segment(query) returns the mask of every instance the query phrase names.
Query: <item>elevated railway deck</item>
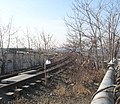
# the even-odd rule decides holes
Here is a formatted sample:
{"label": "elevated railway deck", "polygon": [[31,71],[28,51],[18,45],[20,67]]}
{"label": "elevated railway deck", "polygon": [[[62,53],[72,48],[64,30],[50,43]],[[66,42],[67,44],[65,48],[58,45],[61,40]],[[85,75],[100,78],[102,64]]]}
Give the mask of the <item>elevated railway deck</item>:
{"label": "elevated railway deck", "polygon": [[[29,70],[30,71],[21,72],[13,76],[12,75],[8,77],[3,77],[0,81],[0,92],[3,92],[1,93],[0,93],[0,97],[4,99],[5,94],[6,95],[9,96],[13,96],[15,93],[17,89],[17,91],[21,90],[20,91],[26,88],[30,88],[28,87],[33,86],[37,84],[38,83],[39,83],[44,79],[45,79],[49,78],[55,74],[57,74],[62,71],[63,71],[62,68],[63,67],[69,65],[70,65],[70,63],[74,60],[72,59],[68,56],[66,57],[61,59],[56,62],[51,64],[52,65],[48,65],[46,70],[44,70],[40,68]],[[6,97],[5,98],[6,100]]]}

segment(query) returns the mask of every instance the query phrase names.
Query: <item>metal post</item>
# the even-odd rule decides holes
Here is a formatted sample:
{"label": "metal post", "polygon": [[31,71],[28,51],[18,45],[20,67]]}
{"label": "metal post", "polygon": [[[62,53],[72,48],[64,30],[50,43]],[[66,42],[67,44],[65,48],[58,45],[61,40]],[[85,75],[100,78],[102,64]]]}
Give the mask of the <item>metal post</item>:
{"label": "metal post", "polygon": [[113,92],[114,84],[114,79],[115,71],[113,66],[115,66],[113,64],[115,63],[111,63],[111,65],[108,70],[101,83],[96,93],[95,94],[95,95],[91,103],[92,104],[114,104],[114,96],[112,90]]}
{"label": "metal post", "polygon": [[44,58],[44,65],[45,77],[45,86],[47,83],[47,77],[46,66],[46,58]]}

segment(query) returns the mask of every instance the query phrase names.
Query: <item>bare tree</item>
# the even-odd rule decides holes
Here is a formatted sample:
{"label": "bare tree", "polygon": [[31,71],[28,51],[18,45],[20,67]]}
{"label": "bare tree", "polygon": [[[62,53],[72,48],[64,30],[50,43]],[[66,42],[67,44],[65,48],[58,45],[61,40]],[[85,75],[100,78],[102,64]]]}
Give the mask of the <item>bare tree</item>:
{"label": "bare tree", "polygon": [[[107,54],[109,53],[107,59],[111,59],[118,53],[115,53],[116,48],[119,46],[115,44],[117,43],[115,42],[119,40],[119,33],[118,26],[119,28],[120,19],[119,17],[120,15],[118,2],[112,2],[111,0],[107,2],[103,0],[98,1],[92,0],[75,0],[75,1],[73,4],[73,9],[72,7],[73,13],[73,15],[72,16],[68,16],[67,21],[65,18],[65,22],[68,28],[68,36],[67,41],[69,45],[69,47],[75,48],[80,50],[80,54],[81,52],[83,55],[85,50],[89,50],[92,52],[87,52],[89,56],[93,58],[94,60],[95,65],[96,69],[99,69],[100,65],[99,63],[102,63],[102,67],[103,67],[103,63]],[[89,43],[88,47],[86,48],[87,47],[83,44],[87,44]],[[98,2],[95,4],[97,4],[95,7],[94,2]],[[105,52],[106,49],[108,53]],[[105,46],[106,45],[108,46]]]}
{"label": "bare tree", "polygon": [[5,65],[8,53],[7,53],[9,49],[11,41],[11,37],[18,31],[14,29],[12,25],[12,20],[6,25],[0,24],[0,43],[1,57],[1,65],[2,63],[1,68],[1,74],[4,74],[5,72]]}
{"label": "bare tree", "polygon": [[44,45],[43,49],[46,51],[49,51],[52,47],[51,41],[52,43],[52,38],[53,36],[49,34],[45,34],[45,32],[43,31],[40,36],[43,43],[43,47]]}

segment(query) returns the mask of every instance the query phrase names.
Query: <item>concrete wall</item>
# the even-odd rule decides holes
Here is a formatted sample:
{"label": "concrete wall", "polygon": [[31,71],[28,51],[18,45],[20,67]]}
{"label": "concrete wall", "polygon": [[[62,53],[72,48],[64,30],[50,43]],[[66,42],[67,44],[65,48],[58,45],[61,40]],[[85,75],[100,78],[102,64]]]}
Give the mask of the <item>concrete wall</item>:
{"label": "concrete wall", "polygon": [[23,53],[13,54],[9,53],[7,56],[5,67],[5,72],[8,72],[6,73],[16,71],[22,69],[30,67],[36,65],[40,64],[41,60],[40,62],[40,58],[38,54],[30,53]]}

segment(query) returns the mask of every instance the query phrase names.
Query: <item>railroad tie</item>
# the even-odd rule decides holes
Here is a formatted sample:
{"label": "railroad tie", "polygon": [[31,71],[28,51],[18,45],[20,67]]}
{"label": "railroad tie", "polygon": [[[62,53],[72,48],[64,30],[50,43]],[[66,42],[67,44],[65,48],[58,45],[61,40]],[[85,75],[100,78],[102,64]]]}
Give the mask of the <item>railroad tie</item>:
{"label": "railroad tie", "polygon": [[19,88],[14,90],[16,91],[14,92],[21,92],[23,90]]}
{"label": "railroad tie", "polygon": [[16,96],[14,96],[14,92],[8,92],[4,94],[11,99],[12,99]]}
{"label": "railroad tie", "polygon": [[28,91],[30,86],[29,85],[25,85],[21,87],[26,91]]}
{"label": "railroad tie", "polygon": [[29,85],[25,85],[23,86],[21,87],[25,89],[29,88]]}
{"label": "railroad tie", "polygon": [[36,83],[30,83],[31,88],[32,87],[35,87]]}
{"label": "railroad tie", "polygon": [[2,97],[0,97],[0,102],[2,102]]}
{"label": "railroad tie", "polygon": [[36,87],[39,87],[41,85],[42,81],[41,80],[37,80],[35,81],[36,83]]}
{"label": "railroad tie", "polygon": [[39,84],[41,83],[41,80],[36,80],[36,83]]}
{"label": "railroad tie", "polygon": [[23,89],[17,88],[19,89],[15,89],[15,97],[19,97],[21,94]]}

